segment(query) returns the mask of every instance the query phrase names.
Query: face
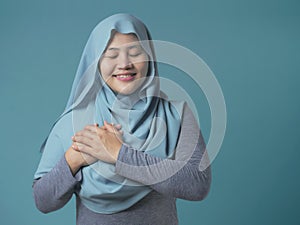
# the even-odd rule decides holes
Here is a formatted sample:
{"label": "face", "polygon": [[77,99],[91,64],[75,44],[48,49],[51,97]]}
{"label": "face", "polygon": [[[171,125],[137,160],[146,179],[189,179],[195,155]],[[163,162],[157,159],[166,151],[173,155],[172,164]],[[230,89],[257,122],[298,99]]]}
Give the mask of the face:
{"label": "face", "polygon": [[140,44],[139,45],[138,38],[133,34],[123,34],[116,32],[113,36],[102,56],[99,62],[99,69],[102,76],[107,85],[115,92],[121,94],[128,95],[132,93],[138,89],[142,84],[144,79],[139,79],[146,76],[148,69],[148,57]]}

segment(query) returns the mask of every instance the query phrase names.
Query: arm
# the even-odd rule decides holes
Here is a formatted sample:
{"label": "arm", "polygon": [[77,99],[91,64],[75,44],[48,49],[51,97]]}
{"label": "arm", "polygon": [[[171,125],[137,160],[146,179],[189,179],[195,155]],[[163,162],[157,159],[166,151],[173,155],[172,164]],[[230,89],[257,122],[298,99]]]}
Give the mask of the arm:
{"label": "arm", "polygon": [[[36,207],[42,212],[47,213],[58,209],[64,206],[70,199],[81,179],[80,163],[84,161],[81,154],[71,148],[67,149],[67,145],[72,145],[71,136],[69,141],[70,142],[63,145],[61,136],[58,134],[61,130],[65,133],[72,135],[72,128],[69,124],[69,120],[63,117],[63,121],[59,121],[55,126],[51,132],[46,143],[38,168],[34,176],[33,191]],[[66,134],[64,138],[68,138]]]}
{"label": "arm", "polygon": [[180,135],[176,150],[175,159],[162,159],[134,149],[123,144],[118,156],[118,159],[116,163],[116,173],[125,177],[141,183],[145,185],[150,185],[151,188],[162,194],[189,200],[203,200],[208,193],[211,181],[211,171],[204,141],[192,112],[187,108],[185,108],[182,122],[182,126]]}
{"label": "arm", "polygon": [[36,206],[41,212],[46,213],[57,210],[63,207],[71,198],[74,192],[76,187],[82,179],[81,170],[74,176],[73,175],[64,155],[63,155],[54,168],[49,172],[38,179],[34,180],[33,189],[34,197]]}

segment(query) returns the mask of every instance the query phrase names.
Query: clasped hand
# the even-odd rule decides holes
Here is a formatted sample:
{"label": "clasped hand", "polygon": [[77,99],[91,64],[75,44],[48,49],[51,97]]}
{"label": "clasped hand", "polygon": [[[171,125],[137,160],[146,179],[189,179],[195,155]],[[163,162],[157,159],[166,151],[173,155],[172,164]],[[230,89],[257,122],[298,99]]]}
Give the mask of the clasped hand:
{"label": "clasped hand", "polygon": [[122,133],[120,125],[116,125],[110,124],[104,121],[104,126],[100,127],[96,124],[87,126],[82,130],[76,133],[72,138],[73,143],[71,148],[80,153],[84,161],[82,166],[91,164],[99,160],[109,163],[115,163],[118,157],[119,152],[123,142],[122,139]]}

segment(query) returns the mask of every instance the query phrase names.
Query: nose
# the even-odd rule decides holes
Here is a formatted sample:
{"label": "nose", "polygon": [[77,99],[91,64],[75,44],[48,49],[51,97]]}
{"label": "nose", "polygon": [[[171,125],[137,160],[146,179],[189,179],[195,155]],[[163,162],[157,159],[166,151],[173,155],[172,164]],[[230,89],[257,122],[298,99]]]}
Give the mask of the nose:
{"label": "nose", "polygon": [[119,55],[118,65],[118,69],[128,69],[132,68],[133,65],[130,59],[126,53],[122,54]]}

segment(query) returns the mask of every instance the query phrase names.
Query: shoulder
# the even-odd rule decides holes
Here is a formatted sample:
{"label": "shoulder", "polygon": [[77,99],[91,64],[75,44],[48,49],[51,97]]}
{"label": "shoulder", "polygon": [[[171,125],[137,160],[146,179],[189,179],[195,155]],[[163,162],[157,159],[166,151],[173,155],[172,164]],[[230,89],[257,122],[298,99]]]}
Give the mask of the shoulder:
{"label": "shoulder", "polygon": [[54,124],[49,134],[44,142],[41,147],[42,155],[38,168],[34,176],[36,180],[41,177],[50,171],[62,157],[71,144],[72,143],[71,139],[72,131],[72,118],[70,114],[65,114],[59,118]]}
{"label": "shoulder", "polygon": [[41,147],[41,151],[44,152],[45,149],[49,148],[49,146],[57,145],[61,144],[64,148],[71,143],[70,141],[73,134],[72,115],[71,111],[68,113],[64,114],[57,119],[54,123],[49,133]]}
{"label": "shoulder", "polygon": [[179,116],[180,114],[181,121],[186,120],[191,120],[198,123],[197,120],[198,117],[195,115],[197,115],[197,111],[196,109],[192,109],[186,101],[169,100],[165,100],[166,103],[164,104],[168,104],[172,111],[176,111]]}
{"label": "shoulder", "polygon": [[176,108],[176,113],[180,116],[181,126],[182,127],[181,132],[185,132],[184,133],[188,130],[192,131],[196,133],[199,132],[200,128],[199,117],[198,119],[197,109],[195,108],[191,108],[187,102],[185,101],[172,101],[174,100],[170,101],[169,102],[175,110]]}
{"label": "shoulder", "polygon": [[58,118],[53,127],[51,132],[59,137],[63,137],[66,135],[64,134],[73,133],[72,115],[72,111],[63,115],[59,118]]}

